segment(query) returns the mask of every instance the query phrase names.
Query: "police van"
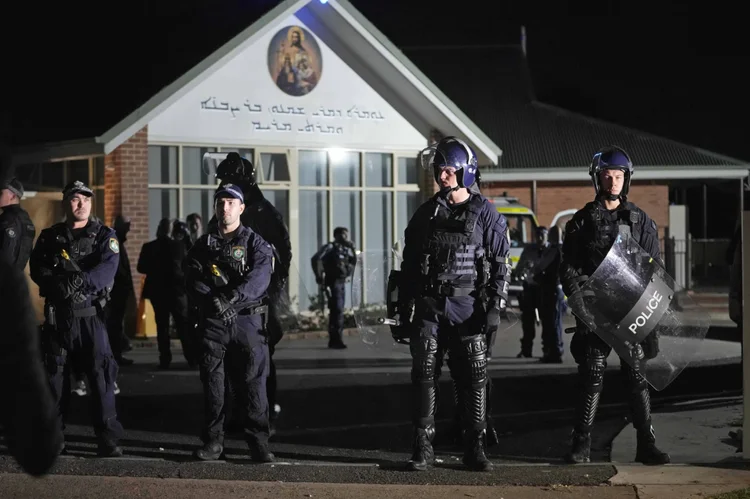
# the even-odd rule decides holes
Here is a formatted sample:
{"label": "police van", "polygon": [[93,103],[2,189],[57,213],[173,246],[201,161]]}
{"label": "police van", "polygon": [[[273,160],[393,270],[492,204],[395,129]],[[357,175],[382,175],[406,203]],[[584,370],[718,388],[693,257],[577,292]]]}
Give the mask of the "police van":
{"label": "police van", "polygon": [[[532,210],[519,202],[517,197],[509,197],[505,193],[501,196],[488,198],[495,206],[498,212],[506,218],[510,237],[510,252],[511,268],[515,268],[526,245],[534,242],[536,229],[539,225],[537,218]],[[512,276],[509,289],[509,301],[511,306],[518,306],[518,295],[522,289],[522,284],[517,277]]]}

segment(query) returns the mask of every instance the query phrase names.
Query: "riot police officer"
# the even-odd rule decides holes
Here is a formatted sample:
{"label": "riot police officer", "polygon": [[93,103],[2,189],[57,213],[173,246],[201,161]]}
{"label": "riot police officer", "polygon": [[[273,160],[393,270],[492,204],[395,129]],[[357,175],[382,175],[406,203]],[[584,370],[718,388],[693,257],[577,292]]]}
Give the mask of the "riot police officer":
{"label": "riot police officer", "polygon": [[[239,186],[244,195],[246,207],[241,217],[241,223],[270,243],[274,252],[274,261],[273,272],[268,290],[268,304],[269,308],[267,329],[270,355],[270,371],[267,388],[268,402],[271,409],[271,425],[279,415],[280,407],[276,402],[277,388],[275,364],[273,358],[275,347],[284,335],[279,315],[282,303],[288,303],[286,284],[288,280],[292,257],[291,242],[288,229],[279,211],[264,196],[257,183],[254,165],[248,160],[235,152],[230,152],[216,169],[216,175],[221,181],[221,185],[231,183]],[[214,216],[209,223],[209,230],[217,222]]]}
{"label": "riot police officer", "polygon": [[326,287],[329,307],[329,322],[328,327],[329,339],[328,348],[343,349],[347,348],[343,341],[343,334],[346,282],[353,274],[356,263],[356,256],[353,243],[349,239],[348,230],[343,227],[336,227],[334,231],[334,241],[326,244],[311,258],[312,267],[318,284]]}
{"label": "riot police officer", "polygon": [[535,229],[536,241],[525,246],[514,271],[522,281],[523,290],[519,297],[519,303],[522,315],[522,327],[521,350],[516,358],[531,358],[537,323],[541,321],[540,314],[542,307],[541,300],[542,294],[539,282],[535,279],[537,266],[548,245],[548,231],[546,227],[540,226]]}
{"label": "riot police officer", "polygon": [[94,430],[98,440],[98,455],[105,457],[122,456],[122,450],[117,444],[123,433],[123,428],[117,419],[114,388],[119,370],[111,349],[105,325],[104,311],[119,263],[119,243],[114,230],[90,219],[92,190],[79,180],[67,185],[63,191],[63,204],[66,220],[42,231],[30,257],[30,276],[39,287],[40,295],[45,298],[45,322],[43,328],[44,361],[58,406],[58,423],[61,430],[70,394],[70,372],[84,372],[88,378]]}
{"label": "riot police officer", "polygon": [[23,196],[24,190],[21,182],[14,178],[0,184],[0,223],[0,252],[6,255],[16,267],[23,270],[28,262],[35,237],[35,227],[27,212],[20,205],[20,201]]}
{"label": "riot police officer", "polygon": [[[628,228],[634,240],[657,261],[661,261],[656,223],[641,209],[627,199],[632,176],[634,171],[631,159],[623,149],[615,146],[607,146],[594,155],[589,170],[596,197],[575,214],[566,225],[560,274],[562,286],[571,304],[582,298],[581,287],[602,262],[615,241],[622,224]],[[565,457],[569,463],[590,462],[591,431],[602,390],[606,361],[612,349],[597,335],[590,331],[580,319],[576,318],[576,331],[570,345],[570,351],[578,366],[581,390],[576,400],[576,416],[571,452]],[[670,461],[670,457],[655,446],[655,436],[651,423],[651,411],[649,387],[643,375],[621,358],[621,369],[629,384],[629,403],[634,427],[637,431],[637,446],[636,461],[646,464],[664,464]],[[650,334],[648,343],[642,344],[643,351],[656,348],[651,342],[656,336]]]}
{"label": "riot police officer", "polygon": [[223,454],[224,428],[226,415],[225,394],[225,376],[232,377],[240,402],[239,407],[245,410],[244,432],[252,460],[260,462],[271,462],[274,456],[268,451],[269,415],[266,391],[266,380],[269,370],[268,342],[264,329],[267,310],[264,300],[271,277],[273,255],[270,245],[257,234],[240,223],[240,215],[245,208],[242,190],[232,184],[226,184],[216,190],[214,201],[217,223],[214,229],[197,241],[188,254],[185,265],[188,292],[192,293],[201,313],[198,330],[201,337],[200,374],[204,389],[206,416],[206,423],[202,438],[204,445],[194,453],[201,460],[216,460]]}
{"label": "riot police officer", "polygon": [[437,366],[443,351],[449,350],[451,375],[459,387],[459,410],[463,411],[461,419],[464,425],[464,464],[474,470],[489,470],[492,466],[485,453],[487,360],[488,350],[506,304],[510,269],[508,264],[509,244],[506,221],[481,194],[471,188],[475,182],[478,167],[475,152],[463,141],[454,137],[446,137],[420,154],[423,167],[431,169],[441,190],[417,210],[406,228],[402,267],[399,286],[399,301],[396,314],[403,325],[394,329],[394,336],[409,335],[415,407],[413,417],[414,429],[413,454],[407,466],[410,470],[423,470],[435,461],[432,443],[435,432]]}

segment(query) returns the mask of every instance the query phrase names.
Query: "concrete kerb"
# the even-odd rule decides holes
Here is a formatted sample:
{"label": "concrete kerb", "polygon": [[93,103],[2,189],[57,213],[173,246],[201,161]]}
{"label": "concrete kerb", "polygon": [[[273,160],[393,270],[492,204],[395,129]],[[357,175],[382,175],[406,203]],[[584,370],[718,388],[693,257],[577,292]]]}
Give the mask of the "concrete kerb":
{"label": "concrete kerb", "polygon": [[621,464],[613,463],[617,474],[608,480],[608,485],[619,486],[630,486],[635,487],[638,499],[673,499],[703,498],[713,495],[742,489],[750,487],[750,463],[740,460],[731,463],[683,464],[676,464],[661,466],[647,466],[635,464]]}
{"label": "concrete kerb", "polygon": [[[292,341],[314,339],[323,339],[328,338],[328,332],[324,330],[317,330],[315,331],[311,331],[292,333],[286,333],[281,341]],[[158,347],[157,340],[154,336],[153,338],[139,338],[131,339],[131,346],[134,348],[154,348]],[[346,328],[343,332],[343,336],[357,336],[359,331],[355,328]],[[177,339],[171,339],[171,348],[181,348],[181,342]]]}

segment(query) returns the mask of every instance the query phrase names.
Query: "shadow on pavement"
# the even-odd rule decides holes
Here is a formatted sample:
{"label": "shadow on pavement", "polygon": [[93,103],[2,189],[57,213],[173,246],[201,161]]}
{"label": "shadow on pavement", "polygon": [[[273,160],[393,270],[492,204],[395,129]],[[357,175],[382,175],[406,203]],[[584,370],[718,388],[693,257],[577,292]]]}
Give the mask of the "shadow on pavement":
{"label": "shadow on pavement", "polygon": [[[348,386],[284,387],[282,377],[278,398],[283,409],[272,444],[307,446],[303,451],[280,452],[280,457],[311,459],[325,455],[325,460],[332,460],[339,449],[387,452],[410,453],[412,430],[410,424],[412,389],[408,382],[367,386],[366,381],[353,382]],[[488,450],[490,455],[525,462],[558,461],[568,449],[573,417],[573,398],[577,384],[576,373],[553,375],[546,374],[508,377],[495,374],[492,410],[501,444]],[[118,416],[127,432],[122,445],[143,448],[135,454],[151,457],[177,456],[169,451],[192,452],[198,442],[203,415],[203,399],[199,384],[192,376],[154,377],[152,392],[124,390],[117,398]],[[687,368],[665,391],[652,393],[653,409],[675,411],[696,409],[694,405],[665,407],[677,397],[693,398],[724,394],[742,389],[741,365]],[[605,372],[605,387],[593,437],[594,461],[608,461],[611,442],[627,423],[626,388],[618,369]],[[451,379],[444,373],[439,385],[437,437],[435,443],[437,452],[460,452],[446,437],[455,410]],[[88,398],[73,397],[67,422],[71,425],[90,425]],[[155,435],[154,439],[170,442],[158,442],[128,438],[128,431],[135,431],[192,436],[196,444],[183,444]],[[94,444],[93,438],[69,435],[72,450],[77,442]],[[357,455],[345,455],[341,461],[353,462]],[[143,380],[131,380],[135,385]]]}

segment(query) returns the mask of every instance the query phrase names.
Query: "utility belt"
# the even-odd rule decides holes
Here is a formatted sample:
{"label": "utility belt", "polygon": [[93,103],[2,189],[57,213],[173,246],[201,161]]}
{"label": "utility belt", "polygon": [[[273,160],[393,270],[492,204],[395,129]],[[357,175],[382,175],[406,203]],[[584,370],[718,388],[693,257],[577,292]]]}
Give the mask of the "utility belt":
{"label": "utility belt", "polygon": [[237,311],[238,315],[243,316],[261,315],[262,321],[262,326],[265,331],[268,321],[268,314],[269,308],[267,304],[263,302],[257,302],[248,306],[244,306],[242,309]]}
{"label": "utility belt", "polygon": [[453,281],[437,280],[428,282],[424,285],[422,291],[424,296],[443,296],[450,297],[469,296],[476,293],[477,288],[475,283],[462,283],[458,285]]}
{"label": "utility belt", "polygon": [[[109,293],[92,300],[91,306],[87,307],[74,309],[68,306],[62,306],[50,303],[45,303],[44,312],[46,322],[48,326],[55,327],[60,325],[61,319],[93,317],[103,312],[109,300]],[[64,317],[58,316],[64,312]]]}

